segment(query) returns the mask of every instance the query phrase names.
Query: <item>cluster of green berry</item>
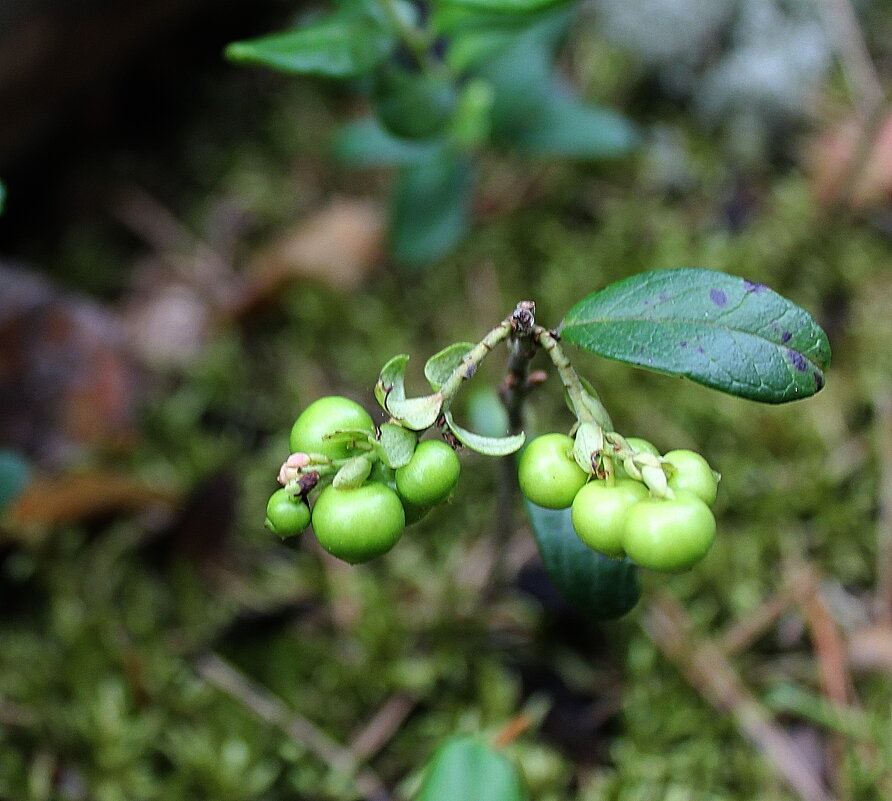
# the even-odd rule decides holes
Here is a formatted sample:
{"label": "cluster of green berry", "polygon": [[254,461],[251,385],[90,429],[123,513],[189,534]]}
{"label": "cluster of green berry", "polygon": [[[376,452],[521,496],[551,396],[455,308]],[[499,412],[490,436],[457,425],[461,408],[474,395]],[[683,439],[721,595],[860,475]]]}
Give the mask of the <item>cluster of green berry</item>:
{"label": "cluster of green berry", "polygon": [[[406,525],[417,522],[434,506],[448,500],[458,480],[461,464],[453,448],[442,440],[429,439],[418,442],[414,433],[405,432],[410,439],[409,452],[401,465],[394,469],[379,458],[376,446],[379,436],[371,417],[360,405],[346,398],[331,395],[313,402],[297,417],[290,434],[290,455],[280,470],[279,481],[283,486],[272,494],[267,504],[266,526],[283,538],[301,533],[311,522],[318,542],[331,554],[349,563],[365,562],[390,550],[400,538]],[[311,513],[308,501],[311,491],[316,495]]]}
{"label": "cluster of green berry", "polygon": [[[689,450],[673,450],[662,456],[650,442],[637,438],[623,438],[611,431],[604,452],[580,459],[577,444],[570,436],[558,433],[545,434],[533,440],[519,457],[519,480],[522,492],[532,503],[551,509],[571,508],[571,519],[577,535],[590,548],[610,558],[629,557],[640,566],[664,572],[679,572],[689,569],[706,555],[715,538],[716,526],[710,506],[716,499],[718,476],[700,454]],[[597,459],[612,452],[608,469]],[[590,470],[583,469],[580,461],[591,463]]]}

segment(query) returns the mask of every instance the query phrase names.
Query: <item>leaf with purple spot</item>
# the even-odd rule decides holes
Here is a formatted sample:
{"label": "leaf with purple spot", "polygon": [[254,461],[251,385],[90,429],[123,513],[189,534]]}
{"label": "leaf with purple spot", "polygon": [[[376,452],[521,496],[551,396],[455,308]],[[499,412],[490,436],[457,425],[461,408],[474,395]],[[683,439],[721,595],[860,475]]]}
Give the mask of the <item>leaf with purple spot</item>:
{"label": "leaf with purple spot", "polygon": [[565,316],[560,333],[566,341],[603,356],[667,374],[688,378],[703,385],[737,396],[768,403],[781,403],[811,396],[824,386],[824,374],[830,363],[830,347],[826,334],[807,311],[760,283],[716,271],[697,268],[649,271],[610,285],[578,302]]}

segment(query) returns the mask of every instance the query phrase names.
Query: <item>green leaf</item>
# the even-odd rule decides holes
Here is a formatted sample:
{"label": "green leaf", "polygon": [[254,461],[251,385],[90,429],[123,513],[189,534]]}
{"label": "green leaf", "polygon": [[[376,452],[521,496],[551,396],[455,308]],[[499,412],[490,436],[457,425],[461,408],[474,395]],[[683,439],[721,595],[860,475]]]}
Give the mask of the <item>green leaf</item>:
{"label": "green leaf", "polygon": [[388,398],[387,410],[393,418],[400,421],[405,427],[417,431],[421,431],[433,425],[439,417],[442,405],[442,397],[438,392],[432,395],[399,400]]}
{"label": "green leaf", "polygon": [[233,62],[257,64],[288,73],[317,75],[334,78],[349,78],[368,74],[391,55],[397,44],[396,36],[377,16],[361,6],[351,5],[301,28],[245,41],[231,43],[225,50],[225,56]]}
{"label": "green leaf", "polygon": [[435,261],[445,255],[456,246],[470,229],[472,187],[472,167],[469,159],[461,154],[445,152],[434,159],[404,168],[398,178],[393,205],[391,243],[395,259],[406,267],[415,267]]}
{"label": "green leaf", "polygon": [[[503,111],[500,135],[516,150],[531,156],[556,157],[587,159],[605,159],[621,157],[630,153],[639,145],[640,139],[635,129],[628,120],[616,112],[583,102],[563,82],[555,81],[546,92],[531,92],[527,100],[538,100],[535,106],[525,103],[523,107],[515,106],[511,113],[511,120]],[[529,112],[525,117],[518,114],[522,107]]]}
{"label": "green leaf", "polygon": [[560,593],[583,614],[596,619],[611,619],[623,616],[636,605],[640,597],[640,585],[637,567],[628,559],[616,560],[607,558],[590,549],[578,538],[572,525],[570,509],[550,510],[525,501],[536,541],[546,570]]}
{"label": "green leaf", "polygon": [[404,383],[405,371],[409,356],[404,353],[391,358],[382,369],[375,387],[374,394],[382,408],[406,427],[413,430],[421,430],[432,426],[439,415],[443,399],[439,393],[422,397],[406,398]]}
{"label": "green leaf", "polygon": [[417,443],[417,436],[411,431],[402,426],[390,423],[383,423],[380,428],[380,441],[382,460],[386,466],[395,469],[407,465],[415,451]]}
{"label": "green leaf", "polygon": [[444,5],[500,14],[520,14],[532,12],[563,4],[566,0],[440,0]]}
{"label": "green leaf", "polygon": [[4,210],[5,205],[6,193],[6,189],[4,183],[0,180],[0,214],[2,214]]}
{"label": "green leaf", "polygon": [[522,447],[525,441],[525,434],[522,432],[518,434],[501,437],[493,437],[476,434],[465,429],[456,424],[450,411],[446,411],[444,415],[448,426],[457,439],[464,445],[474,451],[490,456],[505,456],[516,452]]}
{"label": "green leaf", "polygon": [[428,763],[425,778],[414,801],[527,801],[528,797],[518,770],[507,757],[489,746],[478,737],[464,736],[450,739],[438,748]]}
{"label": "green leaf", "polygon": [[464,357],[475,347],[474,343],[459,342],[449,345],[428,359],[424,368],[424,374],[433,389],[438,390],[450,378],[453,373],[461,364]]}
{"label": "green leaf", "polygon": [[29,463],[15,452],[6,450],[0,450],[0,513],[13,502],[24,489],[30,480],[31,470]]}
{"label": "green leaf", "polygon": [[830,346],[826,335],[808,312],[763,285],[724,273],[696,268],[645,272],[613,284],[583,299],[566,314],[561,333],[564,340],[602,356],[671,375],[681,376],[726,393],[766,403],[780,403],[811,396],[824,386],[824,374],[830,362]]}
{"label": "green leaf", "polygon": [[639,136],[630,122],[616,112],[583,102],[569,84],[554,77],[554,51],[573,18],[571,9],[559,9],[516,38],[514,43],[493,61],[481,67],[480,71],[492,84],[495,90],[492,111],[492,138],[527,155],[589,159],[613,158],[629,154],[639,143]]}
{"label": "green leaf", "polygon": [[335,475],[332,484],[337,489],[350,489],[360,487],[364,482],[368,476],[372,468],[372,464],[370,460],[364,456],[355,456],[344,463]]}
{"label": "green leaf", "polygon": [[401,139],[392,135],[375,118],[366,118],[343,126],[333,141],[332,154],[343,163],[356,167],[374,167],[416,164],[437,159],[444,151],[444,143],[437,139],[424,141]]}
{"label": "green leaf", "polygon": [[410,357],[406,354],[399,354],[394,356],[383,366],[374,390],[375,396],[382,408],[387,410],[387,401],[390,395],[396,400],[405,400],[405,391],[404,384],[406,367]]}

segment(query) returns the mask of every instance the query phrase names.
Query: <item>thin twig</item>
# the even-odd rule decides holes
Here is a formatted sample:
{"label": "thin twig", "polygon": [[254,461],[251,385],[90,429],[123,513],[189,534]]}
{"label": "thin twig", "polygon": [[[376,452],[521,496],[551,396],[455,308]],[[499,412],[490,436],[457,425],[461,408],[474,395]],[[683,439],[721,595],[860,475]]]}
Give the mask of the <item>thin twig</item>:
{"label": "thin twig", "polygon": [[727,656],[744,651],[757,640],[794,604],[803,600],[817,589],[816,576],[809,570],[795,570],[790,572],[789,577],[777,592],[744,618],[728,627],[716,644]]}
{"label": "thin twig", "polygon": [[[847,655],[845,645],[836,625],[819,592],[815,592],[806,597],[802,605],[804,615],[808,626],[819,671],[822,694],[833,703],[845,708],[854,697],[854,688],[849,675]],[[842,769],[846,747],[846,740],[839,732],[831,734],[827,749],[828,758],[833,767],[830,775],[835,778],[835,786],[839,798],[850,798],[842,781]]]}
{"label": "thin twig", "polygon": [[687,612],[674,597],[664,593],[652,598],[649,611],[643,622],[645,631],[669,659],[673,661],[686,678],[716,709],[730,713],[743,733],[761,752],[782,778],[804,801],[833,801],[831,796],[790,737],[773,722],[768,712],[751,693],[719,647],[711,639],[700,637],[692,641],[693,624]]}
{"label": "thin twig", "polygon": [[417,699],[405,693],[395,693],[386,700],[376,712],[351,739],[347,749],[359,760],[366,761],[381,751],[397,732],[416,706]]}
{"label": "thin twig", "polygon": [[196,660],[195,669],[205,681],[241,703],[258,718],[278,728],[288,736],[305,747],[327,765],[335,773],[346,778],[350,778],[358,791],[368,801],[392,801],[392,797],[378,776],[368,767],[357,768],[357,756],[342,746],[311,722],[287,707],[279,698],[250,680],[230,664],[214,653],[206,653]]}
{"label": "thin twig", "polygon": [[877,521],[877,556],[875,606],[875,614],[879,622],[892,626],[892,391],[875,400],[874,404],[876,416],[876,449],[880,473],[879,499]]}

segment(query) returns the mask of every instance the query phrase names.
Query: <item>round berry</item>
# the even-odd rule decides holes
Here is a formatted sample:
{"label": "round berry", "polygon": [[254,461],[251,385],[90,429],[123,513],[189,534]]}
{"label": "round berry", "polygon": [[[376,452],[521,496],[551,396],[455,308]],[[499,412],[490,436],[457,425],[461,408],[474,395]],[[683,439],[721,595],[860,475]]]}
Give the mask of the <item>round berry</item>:
{"label": "round berry", "polygon": [[612,486],[603,481],[592,481],[583,486],[578,492],[572,503],[571,517],[574,528],[580,539],[592,549],[608,557],[621,558],[625,555],[623,544],[626,518],[633,505],[649,496],[647,489],[641,482],[630,479],[619,479]]}
{"label": "round berry", "polygon": [[707,505],[700,498],[680,490],[674,499],[645,499],[632,506],[626,517],[623,547],[628,556],[640,566],[664,572],[682,572],[689,569],[706,555],[714,540],[716,531],[715,519]]}
{"label": "round berry", "polygon": [[405,515],[401,501],[396,492],[377,481],[352,489],[338,489],[330,485],[320,493],[312,512],[313,529],[319,542],[329,553],[351,564],[365,562],[390,550],[399,539],[405,526]]}
{"label": "round berry", "polygon": [[299,416],[293,425],[290,435],[290,451],[322,454],[336,460],[349,457],[351,449],[349,441],[336,441],[325,439],[325,436],[339,430],[357,429],[374,434],[374,424],[368,413],[356,402],[340,396],[327,396],[319,399],[310,404]]}
{"label": "round berry", "polygon": [[711,505],[715,502],[717,494],[717,479],[705,458],[700,454],[690,450],[679,449],[666,453],[663,458],[672,465],[673,469],[668,480],[669,486],[674,490],[680,490],[692,493],[701,499],[706,505]]}
{"label": "round berry", "polygon": [[538,437],[531,441],[520,455],[518,466],[518,477],[521,490],[527,499],[539,506],[552,509],[560,509],[569,507],[578,491],[586,483],[587,475],[578,465],[572,456],[574,442],[569,436],[558,433],[550,433]]}
{"label": "round berry", "polygon": [[295,498],[286,489],[282,488],[273,493],[269,499],[266,510],[266,519],[265,523],[268,529],[282,538],[293,536],[302,532],[310,523],[310,511],[303,499]]}
{"label": "round berry", "polygon": [[442,440],[425,440],[418,443],[410,462],[396,470],[396,486],[401,497],[407,502],[415,506],[429,506],[443,502],[453,490],[458,480],[460,471],[460,461],[454,450]]}

